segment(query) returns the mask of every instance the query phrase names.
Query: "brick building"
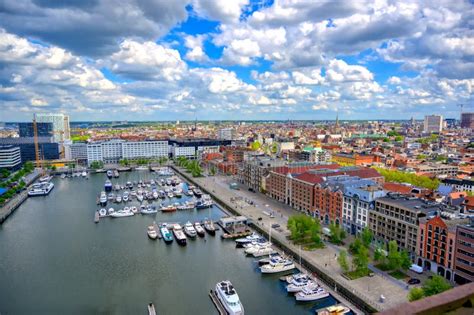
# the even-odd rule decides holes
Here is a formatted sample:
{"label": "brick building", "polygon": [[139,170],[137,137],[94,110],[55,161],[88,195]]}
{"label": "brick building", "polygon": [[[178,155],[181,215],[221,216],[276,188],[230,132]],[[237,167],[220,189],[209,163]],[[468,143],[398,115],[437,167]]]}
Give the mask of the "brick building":
{"label": "brick building", "polygon": [[456,283],[463,284],[469,282],[474,282],[474,220],[472,217],[469,224],[461,225],[457,226],[456,237],[456,248],[454,266],[455,271],[454,279]]}

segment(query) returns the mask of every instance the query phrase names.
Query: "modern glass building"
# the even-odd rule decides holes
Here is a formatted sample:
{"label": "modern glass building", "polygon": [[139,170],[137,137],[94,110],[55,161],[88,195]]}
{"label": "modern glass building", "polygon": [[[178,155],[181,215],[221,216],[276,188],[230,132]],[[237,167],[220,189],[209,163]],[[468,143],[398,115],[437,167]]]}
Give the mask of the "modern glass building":
{"label": "modern glass building", "polygon": [[[23,138],[0,138],[0,145],[11,145],[16,146],[20,148],[21,155],[21,159],[22,163],[29,161],[36,161],[34,137],[25,137]],[[59,147],[58,143],[51,142],[51,137],[38,137],[38,145],[40,158],[44,160],[54,160],[59,159]]]}
{"label": "modern glass building", "polygon": [[69,116],[62,114],[45,114],[39,113],[41,114],[35,114],[35,118],[37,123],[53,123],[53,133],[54,141],[61,143],[66,140],[70,140],[70,131]]}
{"label": "modern glass building", "polygon": [[[45,123],[37,122],[37,129],[38,137],[52,137],[53,135],[53,123]],[[34,137],[34,127],[32,122],[29,122],[25,123],[19,123],[19,136],[23,138],[24,137]]]}

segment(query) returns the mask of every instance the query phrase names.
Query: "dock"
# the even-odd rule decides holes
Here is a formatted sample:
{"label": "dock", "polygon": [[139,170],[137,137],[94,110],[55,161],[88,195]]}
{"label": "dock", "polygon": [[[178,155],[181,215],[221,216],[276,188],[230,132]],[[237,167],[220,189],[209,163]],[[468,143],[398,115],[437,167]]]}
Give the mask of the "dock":
{"label": "dock", "polygon": [[147,307],[148,309],[148,314],[151,315],[156,315],[156,313],[155,308],[153,303],[149,303]]}
{"label": "dock", "polygon": [[99,213],[100,212],[96,211],[94,217],[94,223],[99,223],[100,218]]}
{"label": "dock", "polygon": [[221,235],[221,238],[226,239],[231,239],[240,238],[248,236],[252,234],[252,231],[245,231],[247,232],[233,233],[225,233]]}
{"label": "dock", "polygon": [[212,290],[210,290],[209,295],[209,296],[216,307],[219,313],[219,315],[227,315],[227,312],[222,304],[217,297],[215,292]]}

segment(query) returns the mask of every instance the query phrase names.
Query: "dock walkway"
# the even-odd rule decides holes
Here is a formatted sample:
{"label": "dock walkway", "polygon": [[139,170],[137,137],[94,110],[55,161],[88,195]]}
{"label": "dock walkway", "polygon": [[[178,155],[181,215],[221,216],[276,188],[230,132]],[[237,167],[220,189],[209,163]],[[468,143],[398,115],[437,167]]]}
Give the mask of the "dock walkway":
{"label": "dock walkway", "polygon": [[209,296],[216,307],[220,315],[226,315],[228,314],[224,307],[217,297],[215,291],[211,290],[210,289]]}

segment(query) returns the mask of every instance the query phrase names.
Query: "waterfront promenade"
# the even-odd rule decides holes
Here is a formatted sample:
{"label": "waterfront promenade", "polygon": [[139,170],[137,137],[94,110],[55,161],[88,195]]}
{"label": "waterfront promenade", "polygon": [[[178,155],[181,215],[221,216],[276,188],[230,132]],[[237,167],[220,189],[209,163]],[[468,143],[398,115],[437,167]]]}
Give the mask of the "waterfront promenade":
{"label": "waterfront promenade", "polygon": [[[262,194],[250,192],[239,184],[240,190],[229,189],[229,183],[237,181],[227,176],[214,176],[210,177],[192,178],[195,182],[216,196],[227,205],[239,213],[251,219],[262,228],[269,231],[271,224],[280,224],[280,229],[272,229],[272,238],[277,240],[295,252],[299,252],[299,248],[288,241],[289,232],[286,227],[288,217],[299,212]],[[382,273],[375,272],[374,277],[365,277],[354,280],[348,280],[341,275],[342,272],[336,258],[340,248],[331,244],[326,243],[326,248],[312,251],[301,251],[303,259],[315,266],[333,279],[338,285],[343,286],[378,310],[386,310],[407,301],[408,290],[402,282],[387,277]],[[274,211],[274,218],[264,214]],[[251,200],[255,203],[251,206],[246,200]],[[382,294],[385,298],[384,302],[379,301]],[[262,218],[261,222],[257,218]]]}

